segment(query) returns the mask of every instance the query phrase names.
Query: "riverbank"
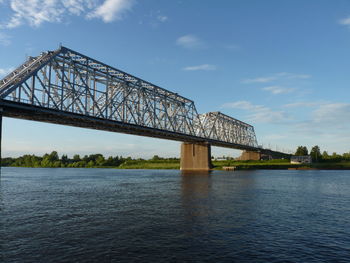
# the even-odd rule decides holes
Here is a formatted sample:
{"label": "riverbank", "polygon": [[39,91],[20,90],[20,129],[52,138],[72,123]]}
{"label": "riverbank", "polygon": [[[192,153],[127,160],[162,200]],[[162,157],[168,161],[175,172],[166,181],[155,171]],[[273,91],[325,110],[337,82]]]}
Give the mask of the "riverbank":
{"label": "riverbank", "polygon": [[[291,164],[289,160],[279,159],[281,160],[242,161],[230,160],[212,161],[213,166],[212,170],[224,170],[228,167],[237,170],[256,170],[260,169],[279,170],[308,170],[312,169],[329,170],[329,169],[336,170],[350,170],[350,161],[329,162],[324,162],[308,164]],[[122,163],[118,165],[91,165],[87,166],[73,165],[58,165],[49,167],[43,166],[38,162],[33,165],[30,163],[21,163],[21,165],[16,165],[16,163],[3,166],[12,167],[24,167],[47,168],[99,168],[122,169],[151,169],[158,170],[162,169],[166,170],[171,169],[176,170],[180,170],[180,160],[175,158],[169,159],[152,159],[148,160],[140,159],[124,159]]]}
{"label": "riverbank", "polygon": [[235,170],[247,170],[262,169],[285,170],[289,169],[290,170],[309,170],[313,169],[324,170],[350,170],[350,161],[330,162],[326,162],[307,164],[292,164],[287,160],[278,160],[256,161],[240,161],[230,160],[228,161],[213,161],[214,170],[220,170],[224,167],[235,167]]}
{"label": "riverbank", "polygon": [[[303,164],[292,164],[287,160],[278,160],[256,161],[244,161],[226,160],[224,161],[213,161],[213,170],[222,170],[226,167],[234,167],[235,170],[255,170],[259,169],[280,170],[308,170],[312,169],[329,170],[329,169],[336,170],[350,170],[350,162],[343,161],[341,162],[327,162],[323,163]],[[135,160],[125,162],[119,166],[113,168],[120,169],[180,169],[180,160],[157,160],[159,161],[151,160],[143,160],[141,161]]]}

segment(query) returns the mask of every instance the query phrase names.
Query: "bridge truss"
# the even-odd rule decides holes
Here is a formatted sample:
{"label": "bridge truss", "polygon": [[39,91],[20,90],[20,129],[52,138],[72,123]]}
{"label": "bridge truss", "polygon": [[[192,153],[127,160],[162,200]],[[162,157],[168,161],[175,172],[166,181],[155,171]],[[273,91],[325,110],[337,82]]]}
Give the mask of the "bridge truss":
{"label": "bridge truss", "polygon": [[24,63],[0,81],[0,105],[4,116],[35,120],[105,130],[183,141],[198,142],[208,142],[214,145],[249,150],[257,149],[257,142],[253,126],[240,121],[218,112],[212,112],[199,115],[193,101],[122,71],[65,47],[61,47],[57,50],[45,52],[37,57],[31,57]]}

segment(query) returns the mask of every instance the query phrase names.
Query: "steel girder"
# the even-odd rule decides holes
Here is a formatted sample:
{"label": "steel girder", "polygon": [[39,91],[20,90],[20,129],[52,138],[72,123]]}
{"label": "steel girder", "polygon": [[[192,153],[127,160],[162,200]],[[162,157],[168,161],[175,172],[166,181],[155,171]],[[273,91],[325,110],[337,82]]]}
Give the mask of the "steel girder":
{"label": "steel girder", "polygon": [[26,62],[0,81],[0,101],[18,103],[32,106],[36,108],[48,109],[56,111],[122,123],[169,132],[171,134],[181,134],[198,138],[199,141],[215,141],[220,143],[253,147],[257,147],[256,137],[252,126],[218,112],[213,112],[199,115],[193,101],[129,74],[81,54],[65,47],[61,47],[57,50],[45,52],[37,57],[30,57]]}

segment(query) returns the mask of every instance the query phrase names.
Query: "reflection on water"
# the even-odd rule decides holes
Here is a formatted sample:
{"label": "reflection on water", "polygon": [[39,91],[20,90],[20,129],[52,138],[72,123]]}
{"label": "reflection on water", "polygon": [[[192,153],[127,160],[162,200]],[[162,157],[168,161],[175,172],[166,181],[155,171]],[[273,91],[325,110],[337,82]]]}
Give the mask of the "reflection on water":
{"label": "reflection on water", "polygon": [[189,222],[195,221],[197,217],[203,217],[208,215],[210,207],[208,195],[210,194],[211,189],[211,172],[188,172],[184,173],[182,172],[181,178],[182,200],[182,204],[185,214],[188,218]]}
{"label": "reflection on water", "polygon": [[350,174],[346,171],[237,171],[233,172],[217,171],[206,173],[182,173],[178,171],[157,171],[98,169],[41,169],[5,168],[0,179],[0,262],[60,262],[64,261],[95,262],[149,262],[190,262],[339,262],[348,260],[350,239],[350,191]]}

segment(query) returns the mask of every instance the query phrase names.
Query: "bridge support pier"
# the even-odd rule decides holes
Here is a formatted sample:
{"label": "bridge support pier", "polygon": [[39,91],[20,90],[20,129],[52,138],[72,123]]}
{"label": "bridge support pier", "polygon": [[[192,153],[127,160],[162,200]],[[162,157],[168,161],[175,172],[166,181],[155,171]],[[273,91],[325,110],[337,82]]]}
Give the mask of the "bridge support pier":
{"label": "bridge support pier", "polygon": [[211,145],[208,143],[188,143],[184,142],[181,146],[180,170],[197,171],[207,171],[211,169],[212,168],[211,159]]}
{"label": "bridge support pier", "polygon": [[261,160],[262,155],[261,154],[261,153],[253,151],[243,151],[241,155],[238,159],[243,161],[248,160]]}

